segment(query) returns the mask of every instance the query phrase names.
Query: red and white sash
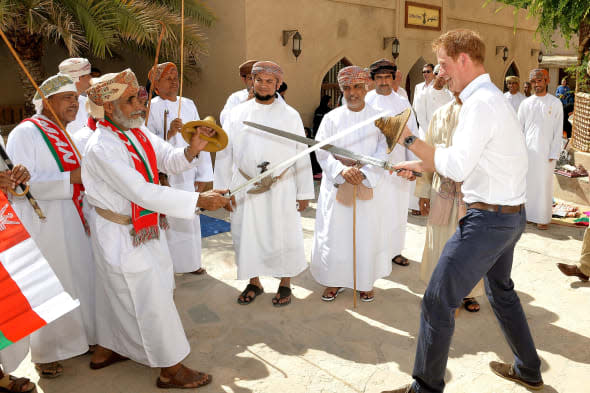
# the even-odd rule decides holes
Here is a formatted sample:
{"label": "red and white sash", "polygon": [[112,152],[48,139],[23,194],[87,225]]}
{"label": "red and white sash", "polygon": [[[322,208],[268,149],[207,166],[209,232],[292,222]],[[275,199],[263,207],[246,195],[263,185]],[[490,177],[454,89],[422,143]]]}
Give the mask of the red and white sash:
{"label": "red and white sash", "polygon": [[[52,122],[41,118],[28,118],[22,121],[30,121],[38,128],[41,133],[61,172],[70,172],[80,167],[80,162],[68,138],[60,128]],[[82,208],[84,188],[83,184],[73,184],[73,195],[72,200],[80,217],[82,223],[87,234],[90,234],[88,226],[84,217]]]}

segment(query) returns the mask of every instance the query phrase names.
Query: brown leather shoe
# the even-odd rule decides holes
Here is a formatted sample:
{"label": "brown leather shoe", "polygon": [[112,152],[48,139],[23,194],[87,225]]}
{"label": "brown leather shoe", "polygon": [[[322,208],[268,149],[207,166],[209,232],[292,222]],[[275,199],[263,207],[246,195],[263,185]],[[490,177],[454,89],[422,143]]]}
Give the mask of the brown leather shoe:
{"label": "brown leather shoe", "polygon": [[573,276],[577,277],[582,281],[589,281],[589,276],[588,276],[581,272],[577,265],[570,265],[561,263],[557,263],[557,266],[562,273],[567,276]]}
{"label": "brown leather shoe", "polygon": [[410,384],[404,386],[394,390],[383,391],[380,393],[414,393],[416,392],[412,389],[412,385]]}
{"label": "brown leather shoe", "polygon": [[542,380],[539,382],[532,382],[526,381],[516,374],[514,370],[513,365],[501,362],[491,361],[489,365],[492,371],[497,375],[503,378],[514,382],[533,390],[540,390],[543,388],[544,384]]}

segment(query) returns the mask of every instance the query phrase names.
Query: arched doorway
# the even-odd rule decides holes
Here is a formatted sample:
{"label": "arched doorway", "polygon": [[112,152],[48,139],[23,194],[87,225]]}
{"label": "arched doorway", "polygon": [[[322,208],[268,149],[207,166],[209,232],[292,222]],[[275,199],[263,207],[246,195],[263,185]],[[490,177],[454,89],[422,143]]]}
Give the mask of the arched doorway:
{"label": "arched doorway", "polygon": [[413,103],[413,98],[414,90],[415,86],[419,83],[424,82],[424,79],[422,75],[422,69],[424,65],[428,63],[423,57],[420,57],[409,70],[406,77],[406,85],[405,87],[409,97],[409,101]]}
{"label": "arched doorway", "polygon": [[504,76],[503,88],[503,92],[509,91],[506,82],[506,78],[510,76],[515,76],[520,77],[518,69],[516,65],[513,61],[508,68]]}
{"label": "arched doorway", "polygon": [[340,106],[341,92],[338,84],[337,77],[339,71],[343,68],[352,65],[350,61],[344,57],[335,64],[325,75],[322,81],[321,90],[321,94],[320,98],[328,94],[331,98],[329,102],[329,105],[332,109]]}

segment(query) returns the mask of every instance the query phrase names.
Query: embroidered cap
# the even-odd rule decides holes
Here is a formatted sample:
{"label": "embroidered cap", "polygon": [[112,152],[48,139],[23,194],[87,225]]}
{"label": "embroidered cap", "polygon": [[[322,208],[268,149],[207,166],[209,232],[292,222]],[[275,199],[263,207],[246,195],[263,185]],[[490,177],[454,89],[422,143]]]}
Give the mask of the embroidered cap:
{"label": "embroidered cap", "polygon": [[255,60],[248,60],[240,65],[239,68],[239,72],[240,76],[246,76],[252,73],[252,69],[253,65],[258,61]]}
{"label": "embroidered cap", "polygon": [[[39,87],[39,88],[45,97],[48,98],[56,94],[66,92],[73,92],[77,93],[77,89],[73,80],[68,76],[60,74],[55,75],[50,77],[43,82]],[[37,114],[41,114],[43,107],[43,103],[42,98],[37,91],[32,101],[33,105],[34,104]]]}
{"label": "embroidered cap", "polygon": [[547,80],[548,83],[549,81],[549,74],[547,70],[537,68],[539,69],[534,69],[530,71],[529,78],[529,80],[540,78],[538,77],[543,78]]}
{"label": "embroidered cap", "polygon": [[377,73],[391,73],[393,78],[395,79],[395,74],[397,70],[397,66],[392,62],[388,60],[383,58],[383,59],[378,60],[371,64],[369,68],[370,73],[372,80]]}
{"label": "embroidered cap", "polygon": [[505,78],[507,84],[508,83],[520,83],[520,81],[519,77],[515,76],[509,76]]}

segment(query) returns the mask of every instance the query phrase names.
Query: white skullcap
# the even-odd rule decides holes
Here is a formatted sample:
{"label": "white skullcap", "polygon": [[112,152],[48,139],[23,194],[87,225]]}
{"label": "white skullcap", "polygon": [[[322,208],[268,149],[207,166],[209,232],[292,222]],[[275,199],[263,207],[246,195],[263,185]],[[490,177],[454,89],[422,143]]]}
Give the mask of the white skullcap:
{"label": "white skullcap", "polygon": [[68,58],[60,63],[58,67],[60,74],[66,75],[73,79],[76,82],[78,82],[80,76],[86,75],[91,73],[91,65],[87,58]]}
{"label": "white skullcap", "polygon": [[[64,92],[73,92],[77,93],[77,89],[73,80],[69,77],[61,74],[57,74],[52,76],[43,82],[39,87],[39,88],[43,94],[47,99],[53,95]],[[43,107],[43,101],[41,97],[37,91],[32,101],[35,107],[37,115],[42,113]]]}

